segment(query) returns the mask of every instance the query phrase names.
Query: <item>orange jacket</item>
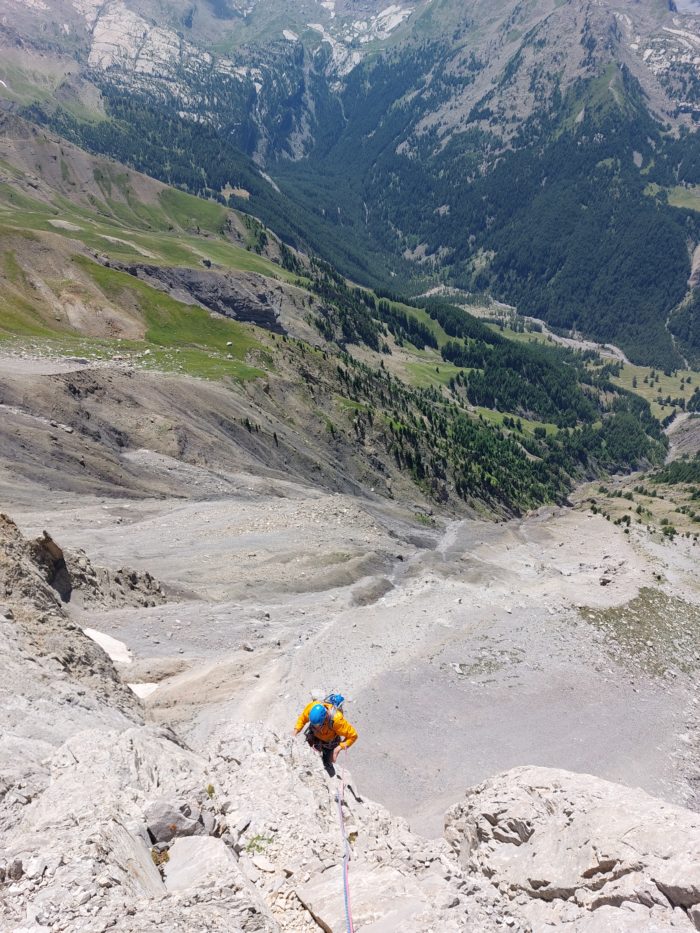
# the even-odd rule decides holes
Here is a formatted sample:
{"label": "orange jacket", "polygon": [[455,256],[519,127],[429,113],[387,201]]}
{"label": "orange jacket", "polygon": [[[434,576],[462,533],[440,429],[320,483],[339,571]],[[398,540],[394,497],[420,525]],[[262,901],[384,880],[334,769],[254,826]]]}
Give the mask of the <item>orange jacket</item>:
{"label": "orange jacket", "polygon": [[[358,733],[354,728],[344,717],[340,711],[336,710],[331,723],[327,720],[320,726],[313,727],[313,735],[322,742],[331,742],[337,737],[342,737],[339,748],[348,748],[358,739]],[[297,721],[295,730],[298,734],[309,721],[309,714],[314,705],[321,703],[329,712],[335,708],[329,703],[313,700],[304,708]]]}

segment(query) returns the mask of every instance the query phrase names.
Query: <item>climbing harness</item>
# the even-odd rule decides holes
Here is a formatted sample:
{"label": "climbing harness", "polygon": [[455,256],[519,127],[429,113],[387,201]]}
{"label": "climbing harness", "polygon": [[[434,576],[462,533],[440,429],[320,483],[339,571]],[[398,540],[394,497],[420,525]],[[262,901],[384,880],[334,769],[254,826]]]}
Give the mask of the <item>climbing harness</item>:
{"label": "climbing harness", "polygon": [[[338,808],[339,821],[344,847],[343,867],[342,871],[343,875],[345,915],[346,919],[347,933],[354,933],[354,928],[350,901],[349,878],[349,863],[351,859],[351,851],[349,841],[346,832],[342,807],[344,802],[345,781],[344,774],[344,763],[341,768],[341,785],[340,789],[335,795]],[[343,753],[347,750],[343,748]]]}

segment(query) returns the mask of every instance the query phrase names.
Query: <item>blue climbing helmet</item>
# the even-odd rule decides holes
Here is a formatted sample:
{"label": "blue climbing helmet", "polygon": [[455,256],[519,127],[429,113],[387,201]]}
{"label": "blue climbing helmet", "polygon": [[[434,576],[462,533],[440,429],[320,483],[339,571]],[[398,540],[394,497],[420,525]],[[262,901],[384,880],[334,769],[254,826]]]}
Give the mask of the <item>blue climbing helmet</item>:
{"label": "blue climbing helmet", "polygon": [[328,712],[325,706],[320,703],[316,703],[311,709],[309,713],[309,721],[312,726],[320,726],[325,722]]}

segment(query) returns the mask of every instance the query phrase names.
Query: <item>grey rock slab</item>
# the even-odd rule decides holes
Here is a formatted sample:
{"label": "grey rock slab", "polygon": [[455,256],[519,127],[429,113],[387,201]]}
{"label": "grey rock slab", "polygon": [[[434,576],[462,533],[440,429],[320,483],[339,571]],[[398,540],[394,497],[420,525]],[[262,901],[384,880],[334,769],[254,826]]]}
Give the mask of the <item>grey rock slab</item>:
{"label": "grey rock slab", "polygon": [[276,870],[275,866],[267,857],[260,855],[254,855],[251,859],[252,862],[258,870],[268,873],[274,873]]}
{"label": "grey rock slab", "polygon": [[25,869],[25,876],[30,879],[38,879],[42,878],[47,869],[48,865],[47,860],[41,856],[37,856],[28,862]]}
{"label": "grey rock slab", "polygon": [[165,886],[169,892],[181,892],[206,886],[217,886],[223,887],[231,883],[238,873],[234,856],[221,839],[208,836],[177,838],[169,850],[169,859],[165,866]]}
{"label": "grey rock slab", "polygon": [[113,874],[115,869],[119,869],[119,880],[123,887],[132,894],[144,896],[161,896],[164,892],[163,883],[160,875],[152,860],[149,849],[145,846],[141,837],[133,834],[115,819],[105,830],[105,835],[109,841]]}
{"label": "grey rock slab", "polygon": [[[445,819],[445,834],[465,868],[479,871],[504,893],[512,897],[525,894],[532,902],[523,908],[531,919],[533,909],[543,923],[548,913],[559,922],[562,901],[574,908],[593,909],[579,921],[584,931],[693,929],[684,911],[700,902],[700,816],[642,792],[587,775],[529,766],[500,774],[468,792],[465,801],[452,807]],[[635,916],[636,926],[628,924],[630,910]],[[605,918],[618,916],[608,924]]]}
{"label": "grey rock slab", "polygon": [[[394,869],[381,867],[370,870],[350,867],[351,899],[354,922],[358,930],[380,933],[423,933],[437,922],[435,907],[422,895],[415,880],[405,876]],[[342,868],[337,866],[311,878],[308,882],[295,888],[296,895],[322,929],[331,933],[342,933],[346,928]],[[435,928],[440,930],[459,929],[441,921]]]}
{"label": "grey rock slab", "polygon": [[674,911],[667,911],[654,915],[639,905],[623,904],[619,908],[603,907],[588,914],[570,924],[561,924],[561,930],[567,933],[691,933],[693,926],[686,916]]}
{"label": "grey rock slab", "polygon": [[653,868],[653,879],[659,889],[675,907],[689,908],[700,904],[700,839],[697,839],[695,851],[689,853],[676,856],[662,862]]}
{"label": "grey rock slab", "polygon": [[173,801],[166,799],[159,799],[149,804],[145,811],[145,817],[149,831],[156,842],[167,842],[177,837],[190,836],[204,833],[205,829],[200,819],[201,815],[200,810],[183,801]]}

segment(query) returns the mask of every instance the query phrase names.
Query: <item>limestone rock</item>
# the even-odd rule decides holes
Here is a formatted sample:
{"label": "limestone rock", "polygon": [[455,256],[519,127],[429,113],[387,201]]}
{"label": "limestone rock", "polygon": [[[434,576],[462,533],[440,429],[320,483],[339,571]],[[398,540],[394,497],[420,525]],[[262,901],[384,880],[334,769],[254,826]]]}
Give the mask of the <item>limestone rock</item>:
{"label": "limestone rock", "polygon": [[254,866],[260,871],[268,873],[274,873],[276,869],[274,864],[268,859],[263,856],[259,855],[257,856],[253,856],[251,860]]}
{"label": "limestone rock", "polygon": [[576,930],[597,931],[693,929],[685,911],[700,904],[700,816],[632,789],[587,775],[534,767],[516,769],[496,777],[468,792],[465,800],[448,811],[445,824],[446,836],[466,869],[479,871],[511,898],[524,894],[530,901],[523,914],[544,924],[546,916],[558,921],[562,903],[569,904]]}
{"label": "limestone rock", "polygon": [[[0,654],[4,660],[0,699],[5,718],[0,736],[0,875],[3,885],[3,930],[51,930],[57,933],[186,933],[199,929],[214,933],[303,933],[345,930],[342,866],[346,845],[341,833],[336,795],[343,784],[329,779],[309,746],[274,734],[259,723],[244,725],[223,718],[193,752],[168,728],[144,724],[139,707],[120,682],[108,657],[83,636],[47,580],[46,569],[10,521],[0,517],[0,587],[12,605],[13,621],[0,625]],[[587,776],[536,768],[522,768],[497,777],[475,789],[447,815],[446,839],[426,840],[412,833],[407,823],[359,794],[347,773],[341,805],[350,853],[349,877],[356,928],[364,933],[500,933],[504,928],[519,933],[646,933],[700,929],[700,817],[636,791]],[[71,578],[93,575],[88,559],[80,559]]]}
{"label": "limestone rock", "polygon": [[[352,910],[355,923],[358,929],[387,933],[421,933],[430,927],[434,917],[434,906],[429,899],[422,894],[419,885],[393,868],[380,868],[372,871],[351,868]],[[322,929],[335,933],[342,933],[346,926],[345,921],[342,868],[337,866],[316,876],[295,889],[296,895]],[[465,929],[443,920],[440,925],[440,931]]]}
{"label": "limestone rock", "polygon": [[168,891],[177,892],[204,886],[226,886],[237,873],[236,862],[231,852],[220,838],[206,837],[189,837],[176,839],[169,851],[169,857],[165,869],[165,884]]}
{"label": "limestone rock", "polygon": [[694,925],[696,930],[700,930],[700,906],[696,907],[692,907],[688,912],[688,916],[690,920]]}
{"label": "limestone rock", "polygon": [[168,842],[177,837],[184,837],[206,833],[199,809],[183,801],[173,802],[167,799],[159,799],[149,804],[144,812],[149,832],[155,843]]}

